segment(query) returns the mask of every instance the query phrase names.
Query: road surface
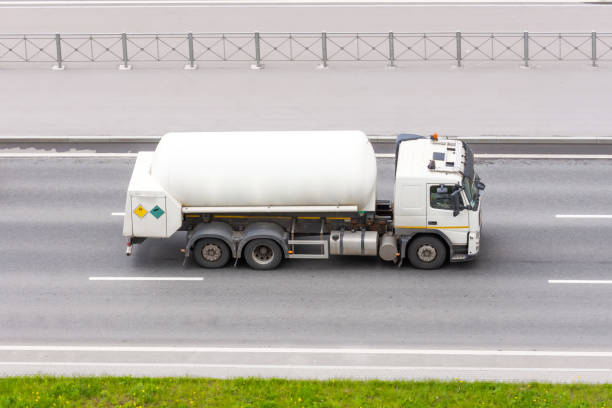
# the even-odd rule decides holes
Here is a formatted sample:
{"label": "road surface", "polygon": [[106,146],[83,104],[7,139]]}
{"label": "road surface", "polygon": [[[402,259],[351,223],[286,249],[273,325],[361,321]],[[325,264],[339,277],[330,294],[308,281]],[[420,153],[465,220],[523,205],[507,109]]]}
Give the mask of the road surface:
{"label": "road surface", "polygon": [[104,33],[113,32],[246,32],[252,31],[301,32],[323,31],[338,32],[385,32],[389,31],[406,32],[464,31],[469,32],[489,31],[506,32],[526,31],[539,32],[609,32],[612,9],[606,5],[582,4],[515,5],[421,5],[380,6],[343,4],[335,6],[296,5],[282,6],[219,6],[179,4],[169,5],[120,5],[87,7],[87,2],[73,2],[71,7],[44,6],[36,7],[3,6],[4,1],[0,1],[0,24],[3,33],[43,33],[66,32]]}
{"label": "road surface", "polygon": [[169,131],[290,130],[360,129],[371,135],[391,135],[403,132],[457,136],[612,136],[612,116],[608,113],[612,102],[612,68],[556,64],[523,70],[517,65],[498,66],[485,64],[457,69],[448,64],[430,66],[426,64],[389,69],[382,65],[363,67],[346,65],[319,71],[311,64],[296,66],[278,64],[256,72],[242,66],[184,71],[182,65],[155,69],[136,67],[132,72],[120,71],[115,67],[87,68],[68,67],[64,72],[56,72],[44,67],[2,69],[0,77],[0,101],[1,135],[160,135]]}
{"label": "road surface", "polygon": [[[537,379],[567,381],[612,381],[612,322],[611,271],[610,233],[612,218],[582,219],[555,217],[562,214],[611,215],[608,186],[612,173],[612,162],[604,160],[512,160],[478,161],[477,170],[487,185],[483,206],[484,222],[481,257],[473,263],[451,265],[439,271],[420,271],[407,267],[400,268],[369,258],[335,258],[325,261],[287,261],[276,271],[255,272],[240,263],[236,269],[203,270],[190,263],[181,266],[183,237],[147,241],[126,258],[121,233],[122,217],[110,215],[121,210],[134,159],[0,159],[0,260],[0,373],[62,373],[231,376],[249,375],[327,378],[331,376],[394,378]],[[379,183],[379,196],[389,197],[392,160],[380,160],[379,170],[386,182]],[[137,281],[89,280],[98,277],[144,277],[197,278],[183,281]],[[549,283],[549,280],[596,280],[600,283]]]}

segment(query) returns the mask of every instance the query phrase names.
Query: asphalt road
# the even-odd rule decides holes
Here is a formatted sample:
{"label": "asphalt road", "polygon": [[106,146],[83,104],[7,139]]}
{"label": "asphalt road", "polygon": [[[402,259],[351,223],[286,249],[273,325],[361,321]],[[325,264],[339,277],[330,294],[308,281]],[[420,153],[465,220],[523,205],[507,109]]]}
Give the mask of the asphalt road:
{"label": "asphalt road", "polygon": [[[477,170],[487,185],[483,206],[484,221],[481,256],[475,262],[450,266],[438,271],[418,271],[408,267],[398,268],[375,259],[339,257],[324,261],[287,261],[276,271],[255,272],[242,265],[221,270],[203,270],[192,264],[181,266],[183,237],[147,241],[126,258],[121,234],[122,218],[110,214],[122,210],[125,191],[131,172],[133,159],[1,159],[0,168],[0,374],[41,372],[60,373],[178,374],[227,376],[244,375],[319,377],[337,376],[394,378],[541,379],[567,381],[603,381],[612,379],[612,308],[611,285],[549,284],[548,279],[611,279],[610,219],[557,219],[555,214],[610,214],[609,180],[612,176],[611,161],[512,160],[478,161]],[[89,281],[94,276],[128,276],[203,277],[202,281]],[[392,160],[382,160],[380,166],[379,197],[389,197]],[[55,346],[103,346],[103,349],[20,349],[14,345]],[[205,349],[105,349],[111,346],[201,347]],[[252,347],[235,351],[226,347]]]}
{"label": "asphalt road", "polygon": [[514,64],[506,65],[482,64],[458,69],[450,64],[419,64],[391,69],[381,65],[371,66],[343,65],[321,70],[310,64],[296,66],[280,63],[255,72],[244,65],[183,71],[182,65],[153,68],[136,66],[133,71],[119,71],[113,65],[96,68],[70,67],[60,73],[45,67],[2,69],[0,77],[0,135],[160,135],[169,131],[296,130],[360,129],[371,135],[391,135],[405,132],[459,136],[611,136],[612,118],[608,110],[612,103],[612,66],[595,68],[584,65],[553,63],[525,70]]}

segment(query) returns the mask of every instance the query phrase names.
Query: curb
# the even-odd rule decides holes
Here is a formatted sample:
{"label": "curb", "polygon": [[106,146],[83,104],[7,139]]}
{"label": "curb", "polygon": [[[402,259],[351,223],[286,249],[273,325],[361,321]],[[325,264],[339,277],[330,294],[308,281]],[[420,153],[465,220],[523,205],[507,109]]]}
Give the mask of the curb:
{"label": "curb", "polygon": [[21,143],[25,142],[32,143],[45,143],[49,142],[58,143],[133,143],[137,142],[150,143],[156,143],[160,141],[160,136],[0,136],[0,143]]}
{"label": "curb", "polygon": [[[534,137],[512,136],[445,136],[449,139],[457,139],[474,144],[612,144],[612,136],[588,137],[575,137],[571,136],[565,137]],[[397,136],[369,136],[370,141],[377,143],[394,143]]]}
{"label": "curb", "polygon": [[[512,136],[447,136],[448,139],[457,139],[476,144],[612,144],[612,136],[588,137],[534,137]],[[0,143],[155,143],[159,142],[161,136],[0,136]],[[397,136],[381,135],[373,135],[368,137],[372,143],[394,143]]]}

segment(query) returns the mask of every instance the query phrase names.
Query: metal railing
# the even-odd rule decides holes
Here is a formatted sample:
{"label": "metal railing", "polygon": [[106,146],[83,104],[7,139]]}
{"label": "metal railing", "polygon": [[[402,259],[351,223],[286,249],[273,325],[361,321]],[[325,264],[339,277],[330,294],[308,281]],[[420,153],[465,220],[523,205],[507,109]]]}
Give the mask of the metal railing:
{"label": "metal railing", "polygon": [[126,34],[0,34],[0,63],[19,63],[42,62],[54,63],[54,69],[63,69],[66,63],[99,62],[115,62],[122,69],[130,69],[134,62],[183,62],[186,68],[195,68],[200,64],[231,61],[248,62],[252,68],[262,68],[267,62],[298,61],[316,62],[322,67],[327,67],[330,63],[366,61],[383,62],[391,66],[405,62],[450,61],[459,66],[474,61],[496,61],[517,62],[525,66],[535,62],[558,61],[581,61],[596,66],[603,61],[612,61],[612,33],[464,33],[460,32],[416,33],[389,32],[385,33],[269,33],[242,33]]}

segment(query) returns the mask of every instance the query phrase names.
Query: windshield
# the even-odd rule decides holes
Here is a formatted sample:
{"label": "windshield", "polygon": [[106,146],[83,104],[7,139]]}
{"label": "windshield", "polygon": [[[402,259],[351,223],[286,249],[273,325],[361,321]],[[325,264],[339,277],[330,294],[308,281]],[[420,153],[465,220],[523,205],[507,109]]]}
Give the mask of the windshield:
{"label": "windshield", "polygon": [[463,176],[463,186],[470,206],[475,210],[477,209],[478,200],[479,196],[479,191],[476,187],[473,179],[467,176]]}
{"label": "windshield", "polygon": [[473,153],[471,149],[468,144],[464,142],[463,146],[465,150],[465,165],[464,169],[463,186],[470,206],[473,210],[477,210],[478,205],[480,191],[475,187],[475,181],[479,180],[478,176],[474,170],[474,160]]}

